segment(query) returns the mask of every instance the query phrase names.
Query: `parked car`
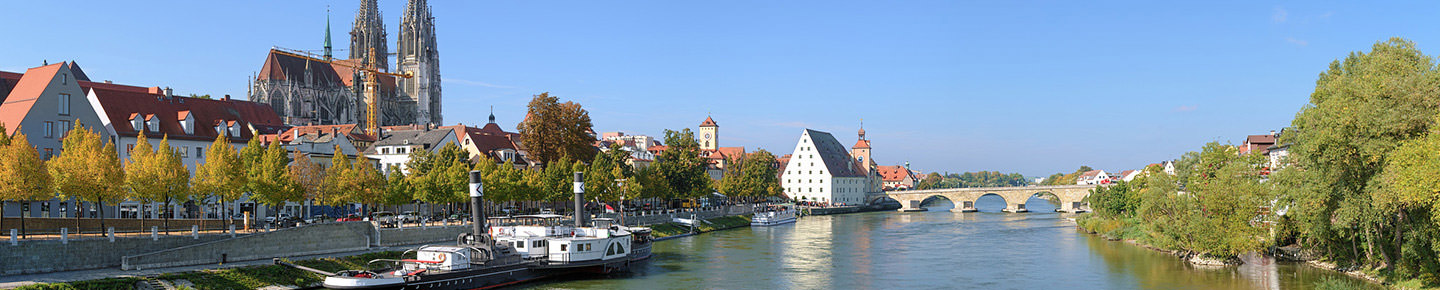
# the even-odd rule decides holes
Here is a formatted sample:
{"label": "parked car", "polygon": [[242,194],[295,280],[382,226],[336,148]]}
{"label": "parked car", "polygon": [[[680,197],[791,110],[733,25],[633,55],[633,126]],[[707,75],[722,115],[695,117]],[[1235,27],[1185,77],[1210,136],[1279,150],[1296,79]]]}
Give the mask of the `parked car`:
{"label": "parked car", "polygon": [[360,216],[353,214],[348,214],[350,215],[336,219],[336,222],[348,222],[359,221],[363,221],[363,220]]}
{"label": "parked car", "polygon": [[376,212],[371,215],[369,221],[374,222],[382,227],[395,227],[398,223],[397,217],[394,213],[390,212],[385,212]]}
{"label": "parked car", "polygon": [[405,223],[412,223],[421,221],[421,216],[417,212],[413,211],[408,211],[396,216],[397,221]]}

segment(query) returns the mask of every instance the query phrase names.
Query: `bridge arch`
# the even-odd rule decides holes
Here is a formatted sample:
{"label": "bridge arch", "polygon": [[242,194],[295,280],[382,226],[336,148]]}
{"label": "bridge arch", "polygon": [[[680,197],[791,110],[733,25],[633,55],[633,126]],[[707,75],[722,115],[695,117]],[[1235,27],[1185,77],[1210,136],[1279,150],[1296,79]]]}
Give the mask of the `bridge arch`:
{"label": "bridge arch", "polygon": [[1052,196],[1061,203],[1056,210],[1066,212],[1082,212],[1088,210],[1088,205],[1083,200],[1096,185],[1063,185],[1057,186],[994,187],[990,188],[964,188],[898,191],[885,192],[880,194],[900,202],[902,206],[901,211],[924,211],[922,204],[925,200],[933,196],[939,195],[943,196],[956,204],[956,208],[951,211],[975,211],[974,204],[981,196],[990,195],[1000,196],[1006,203],[1005,212],[1026,212],[1025,204],[1035,195]]}

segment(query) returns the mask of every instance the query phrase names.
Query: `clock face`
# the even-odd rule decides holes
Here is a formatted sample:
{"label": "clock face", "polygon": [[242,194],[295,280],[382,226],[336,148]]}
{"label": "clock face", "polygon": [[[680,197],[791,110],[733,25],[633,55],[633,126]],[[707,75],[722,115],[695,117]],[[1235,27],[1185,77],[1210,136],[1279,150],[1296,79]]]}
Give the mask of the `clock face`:
{"label": "clock face", "polygon": [[705,139],[709,139],[711,138],[711,134],[707,133],[704,136]]}

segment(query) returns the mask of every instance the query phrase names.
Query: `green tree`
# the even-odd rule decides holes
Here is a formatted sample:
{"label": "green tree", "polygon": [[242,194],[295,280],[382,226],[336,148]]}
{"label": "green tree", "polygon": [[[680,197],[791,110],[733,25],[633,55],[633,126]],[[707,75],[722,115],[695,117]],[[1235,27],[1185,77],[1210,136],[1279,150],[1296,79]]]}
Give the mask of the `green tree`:
{"label": "green tree", "polygon": [[776,161],[774,154],[762,149],[747,155],[735,168],[726,171],[721,183],[721,191],[732,199],[752,201],[763,198],[780,195],[780,190],[777,169],[773,165]]}
{"label": "green tree", "polygon": [[626,162],[630,157],[630,153],[618,144],[614,144],[605,152],[597,154],[586,171],[585,177],[586,181],[585,188],[587,195],[601,201],[610,202],[620,201],[623,190],[617,180],[630,178],[631,168]]}
{"label": "green tree", "polygon": [[258,161],[252,164],[248,171],[248,178],[251,182],[252,186],[251,198],[256,201],[269,207],[278,213],[281,206],[288,202],[303,201],[303,192],[290,175],[288,153],[278,142],[272,142],[265,150]]}
{"label": "green tree", "polygon": [[348,173],[350,182],[349,188],[352,195],[349,199],[367,206],[380,204],[383,200],[387,191],[386,187],[387,183],[385,178],[380,173],[376,165],[372,163],[363,153],[359,153],[349,167]]}
{"label": "green tree", "polygon": [[[72,198],[82,201],[94,202],[99,211],[101,229],[105,228],[104,219],[104,202],[119,200],[125,196],[124,181],[125,173],[112,143],[103,142],[100,135],[85,128],[77,121],[74,127],[62,141],[62,150],[60,155],[46,162],[46,166],[52,179],[52,186],[65,198]],[[77,210],[76,218],[77,230],[79,227],[81,213]]]}
{"label": "green tree", "polygon": [[665,144],[669,144],[667,149],[658,156],[652,165],[658,177],[669,187],[675,198],[697,198],[707,196],[712,192],[711,185],[711,180],[706,170],[706,162],[699,154],[699,146],[692,131],[687,128],[680,131],[665,130]]}
{"label": "green tree", "polygon": [[[26,202],[38,200],[46,200],[56,197],[55,192],[52,188],[51,178],[43,160],[39,157],[38,152],[30,144],[24,134],[17,133],[14,139],[10,139],[2,125],[0,125],[0,208],[4,208],[4,202],[11,200]],[[23,213],[21,219],[21,236],[25,235],[26,227]],[[3,215],[0,215],[0,221],[3,221]]]}
{"label": "green tree", "polygon": [[[197,166],[195,177],[192,181],[192,199],[203,203],[216,197],[221,208],[225,208],[225,200],[233,201],[237,199],[244,193],[247,177],[240,157],[225,135],[218,134],[215,141],[210,145],[205,161]],[[225,211],[221,210],[220,215],[225,215]],[[258,138],[252,138],[252,141],[257,142]]]}
{"label": "green tree", "polygon": [[380,204],[390,206],[397,206],[405,204],[415,200],[409,179],[407,179],[405,174],[400,170],[399,166],[391,166],[387,173],[386,180],[386,187],[385,196]]}
{"label": "green tree", "polygon": [[359,202],[356,200],[352,199],[356,176],[353,172],[351,163],[345,154],[341,154],[338,145],[335,152],[332,156],[329,167],[326,168],[322,183],[329,193],[325,195],[320,202],[332,206],[338,206],[350,202]]}
{"label": "green tree", "polygon": [[[592,132],[592,123],[587,111],[582,108],[580,104],[570,101],[559,103],[557,97],[550,96],[547,92],[535,96],[528,105],[528,113],[524,121],[517,125],[521,140],[527,148],[528,156],[540,162],[548,164],[567,156],[572,160],[591,160],[597,151],[593,145],[595,139]],[[570,163],[564,163],[567,167]]]}
{"label": "green tree", "polygon": [[[1394,191],[1384,193],[1380,176],[1396,148],[1410,140],[1422,137],[1434,123],[1440,101],[1440,81],[1433,58],[1422,54],[1411,41],[1397,38],[1375,44],[1369,52],[1354,52],[1342,60],[1335,61],[1320,75],[1308,104],[1302,108],[1280,141],[1290,144],[1291,159],[1299,170],[1282,170],[1279,179],[1287,182],[1279,187],[1291,204],[1291,215],[1299,227],[1299,242],[1323,253],[1326,257],[1344,264],[1375,266],[1398,274],[1436,272],[1434,259],[1412,259],[1413,255],[1437,256],[1426,238],[1407,239],[1407,228],[1415,229],[1418,218],[1432,215],[1397,200],[1375,200],[1376,197],[1400,197],[1408,185],[1395,184]],[[1401,181],[1407,170],[1396,168],[1395,181]],[[1396,161],[1396,166],[1407,167],[1411,161]]]}
{"label": "green tree", "polygon": [[[260,142],[260,138],[251,138],[245,147],[241,148],[238,153],[238,158],[241,164],[241,169],[244,173],[244,181],[243,192],[237,194],[230,192],[219,192],[222,201],[230,201],[229,205],[222,204],[224,217],[229,223],[233,224],[233,216],[238,213],[239,200],[246,193],[254,194],[264,181],[251,178],[251,172],[262,163],[267,147]],[[258,135],[258,132],[252,131],[253,135]],[[225,194],[234,194],[230,196],[225,196]]]}

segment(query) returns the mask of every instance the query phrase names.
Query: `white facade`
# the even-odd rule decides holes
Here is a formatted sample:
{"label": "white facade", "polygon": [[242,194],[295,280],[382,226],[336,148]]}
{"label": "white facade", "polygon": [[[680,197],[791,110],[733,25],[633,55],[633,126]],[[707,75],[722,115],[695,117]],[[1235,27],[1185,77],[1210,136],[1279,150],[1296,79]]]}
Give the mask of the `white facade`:
{"label": "white facade", "polygon": [[855,170],[854,162],[840,144],[828,133],[806,129],[799,139],[780,181],[785,193],[794,200],[827,203],[833,205],[852,205],[864,203],[867,176]]}

